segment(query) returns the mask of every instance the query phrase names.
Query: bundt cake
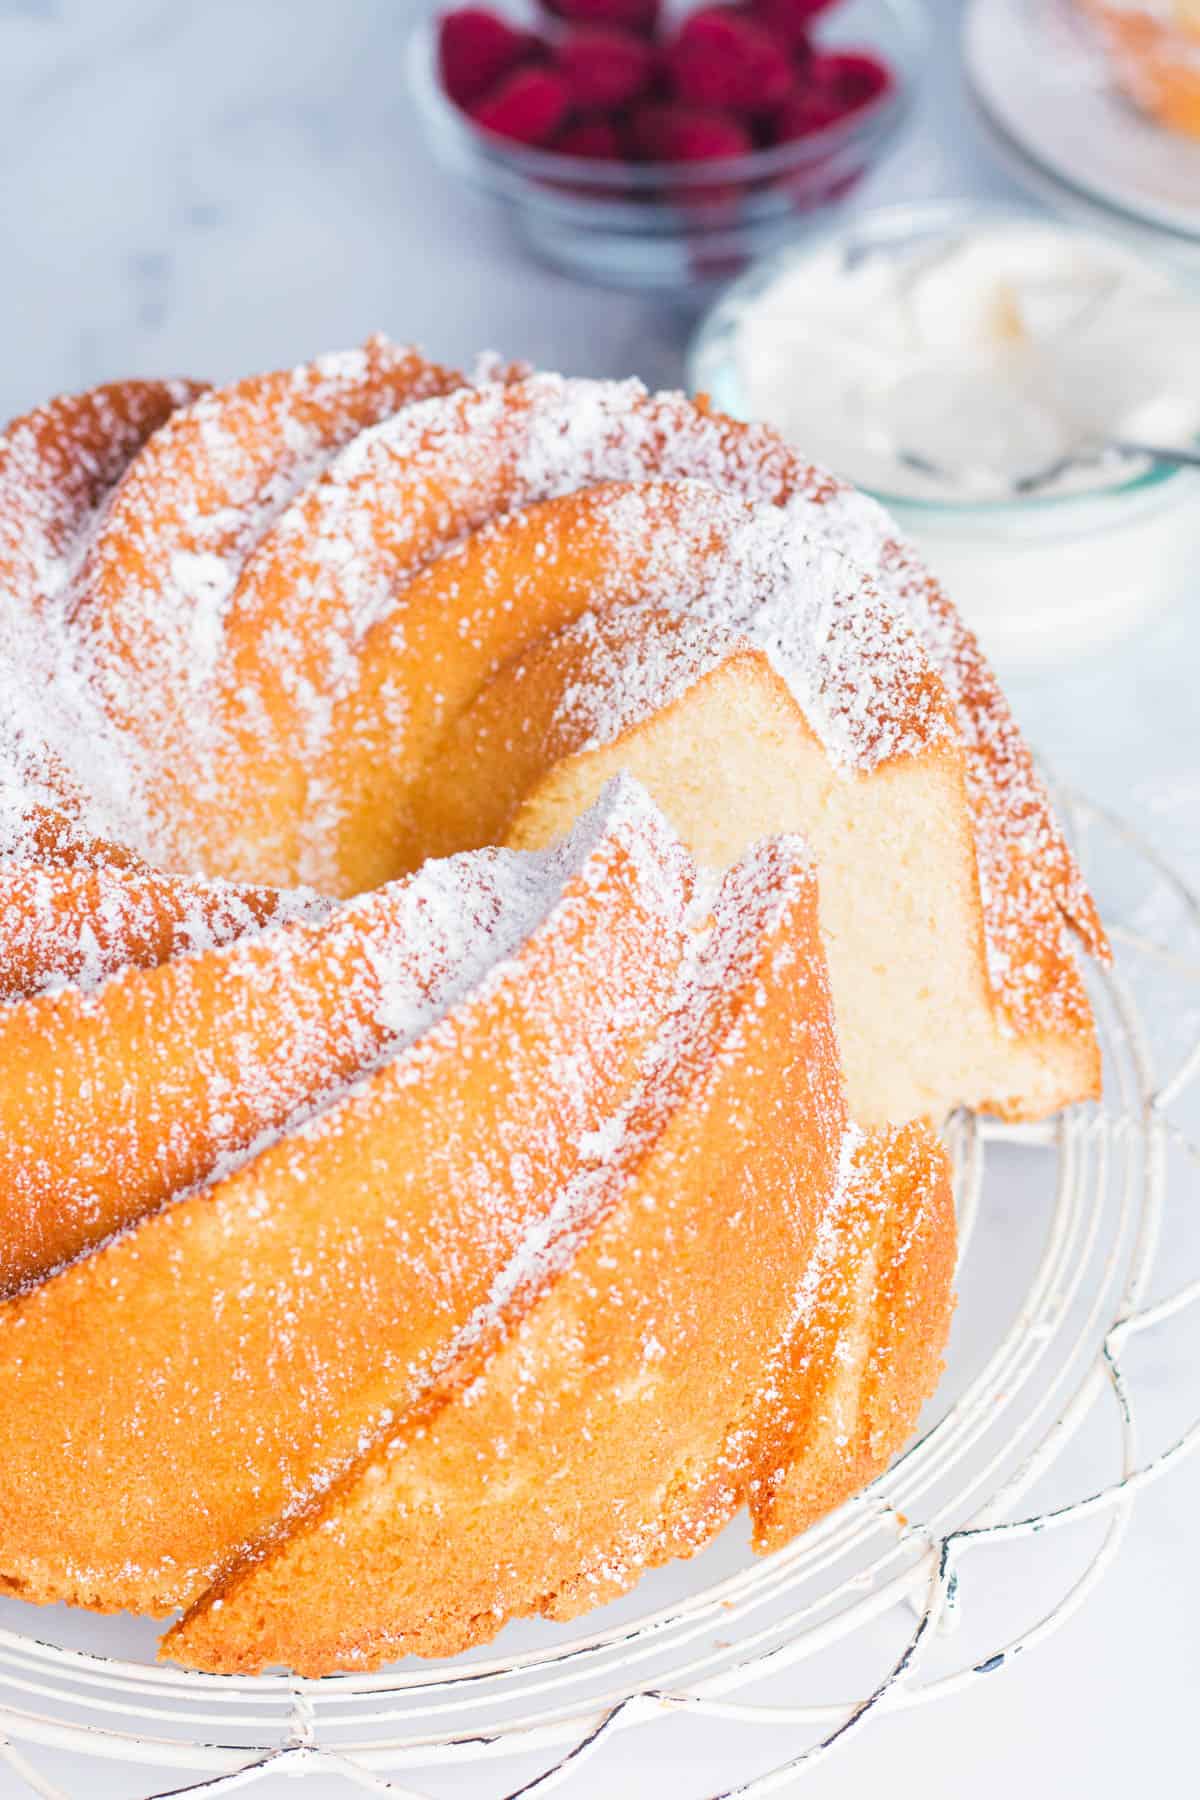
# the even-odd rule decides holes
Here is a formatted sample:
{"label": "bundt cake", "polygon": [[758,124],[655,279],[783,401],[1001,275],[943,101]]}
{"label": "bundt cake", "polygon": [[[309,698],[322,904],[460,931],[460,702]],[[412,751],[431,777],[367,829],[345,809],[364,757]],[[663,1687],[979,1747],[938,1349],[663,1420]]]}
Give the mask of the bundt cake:
{"label": "bundt cake", "polygon": [[183,1608],[164,1653],[201,1668],[322,1671],[462,1648],[525,1611],[567,1616],[622,1590],[649,1564],[695,1550],[745,1502],[761,1549],[771,1548],[871,1479],[903,1443],[935,1381],[949,1320],[954,1224],[945,1156],[928,1124],[962,1103],[1028,1118],[1098,1090],[1096,1039],[1071,939],[1104,956],[1103,932],[1008,711],[970,635],[882,513],[781,443],[676,396],[491,367],[470,382],[376,338],[363,349],[217,390],[135,381],[52,402],[10,427],[0,457],[0,1586],[27,1599],[161,1613]]}

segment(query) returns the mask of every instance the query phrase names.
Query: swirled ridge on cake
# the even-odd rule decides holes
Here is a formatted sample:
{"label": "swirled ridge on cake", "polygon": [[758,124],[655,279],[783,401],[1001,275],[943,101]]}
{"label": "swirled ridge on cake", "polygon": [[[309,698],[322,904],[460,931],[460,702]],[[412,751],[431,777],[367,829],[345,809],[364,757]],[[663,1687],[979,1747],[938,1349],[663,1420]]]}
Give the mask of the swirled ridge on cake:
{"label": "swirled ridge on cake", "polygon": [[0,1586],[34,1600],[185,1613],[166,1652],[201,1667],[327,1669],[461,1648],[531,1609],[564,1617],[628,1585],[647,1564],[696,1548],[745,1502],[768,1549],[886,1466],[935,1380],[949,1315],[954,1226],[944,1154],[922,1123],[964,1102],[1027,1117],[1097,1091],[1096,1041],[1071,938],[1104,955],[1103,933],[1013,722],[972,638],[883,514],[762,431],[644,388],[487,369],[474,384],[376,338],[363,349],[220,389],[134,382],[52,402],[12,426],[0,447],[0,1409]]}

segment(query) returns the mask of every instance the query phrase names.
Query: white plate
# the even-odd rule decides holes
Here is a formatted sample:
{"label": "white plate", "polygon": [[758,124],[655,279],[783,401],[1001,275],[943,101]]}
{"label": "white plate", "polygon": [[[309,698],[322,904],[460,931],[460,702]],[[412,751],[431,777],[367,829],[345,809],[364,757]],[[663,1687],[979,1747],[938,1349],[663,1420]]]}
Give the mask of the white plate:
{"label": "white plate", "polygon": [[1165,229],[1124,210],[1105,205],[1101,200],[1061,180],[1021,149],[982,108],[977,113],[977,122],[991,155],[1010,178],[1054,214],[1108,236],[1134,250],[1170,267],[1177,277],[1188,284],[1200,284],[1200,237]]}
{"label": "white plate", "polygon": [[1138,218],[1177,233],[1200,239],[1200,145],[1164,129],[1145,118],[1111,85],[1105,60],[1092,45],[1069,0],[970,0],[964,25],[964,59],[969,80],[986,113],[1035,161],[1078,189]]}

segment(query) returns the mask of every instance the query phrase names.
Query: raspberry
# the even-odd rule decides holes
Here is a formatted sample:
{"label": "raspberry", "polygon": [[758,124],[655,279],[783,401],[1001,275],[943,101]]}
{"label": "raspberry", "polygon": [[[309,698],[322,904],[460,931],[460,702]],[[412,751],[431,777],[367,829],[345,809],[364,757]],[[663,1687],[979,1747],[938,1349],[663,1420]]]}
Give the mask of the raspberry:
{"label": "raspberry", "polygon": [[532,66],[518,69],[469,109],[470,115],[479,126],[501,137],[525,145],[544,145],[555,133],[566,117],[570,106],[570,97],[565,81],[551,70]]}
{"label": "raspberry", "polygon": [[667,52],[667,66],[678,98],[695,106],[722,108],[749,115],[767,113],[783,102],[793,84],[794,72],[782,47],[749,16],[724,6],[699,10],[686,19],[676,39]]}
{"label": "raspberry", "polygon": [[450,98],[460,107],[467,108],[491,89],[518,65],[539,50],[540,42],[533,34],[516,29],[508,21],[481,7],[464,7],[443,15],[439,28],[439,62],[442,85]]}
{"label": "raspberry", "polygon": [[750,11],[760,25],[766,30],[792,55],[806,56],[809,46],[809,29],[812,19],[832,4],[834,0],[749,0]]}
{"label": "raspberry", "polygon": [[554,151],[565,155],[598,161],[623,161],[621,141],[616,127],[609,120],[599,119],[579,123],[568,127],[558,135],[553,144]]}
{"label": "raspberry", "polygon": [[637,110],[631,122],[633,141],[639,153],[648,160],[671,163],[691,163],[742,155],[752,149],[750,137],[737,121],[719,113],[675,104],[648,104]]}
{"label": "raspberry", "polygon": [[851,113],[875,101],[893,86],[891,70],[875,56],[867,52],[841,52],[816,55],[810,60],[805,73],[813,88],[831,99],[841,114]]}
{"label": "raspberry", "polygon": [[844,116],[844,109],[833,95],[819,88],[806,86],[791,95],[772,117],[770,129],[771,142],[788,143],[808,137],[825,130]]}
{"label": "raspberry", "polygon": [[557,47],[557,66],[570,90],[573,105],[582,112],[607,111],[629,105],[646,91],[653,79],[658,61],[653,46],[633,33],[613,28],[581,26],[569,30]]}
{"label": "raspberry", "polygon": [[540,0],[546,11],[571,23],[604,25],[623,28],[648,35],[654,32],[658,19],[660,0]]}

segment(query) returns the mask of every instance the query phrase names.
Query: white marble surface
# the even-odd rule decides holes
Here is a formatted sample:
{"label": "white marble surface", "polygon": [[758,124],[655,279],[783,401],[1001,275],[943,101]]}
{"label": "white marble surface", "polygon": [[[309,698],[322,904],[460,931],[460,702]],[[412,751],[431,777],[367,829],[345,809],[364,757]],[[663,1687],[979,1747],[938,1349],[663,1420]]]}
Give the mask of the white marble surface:
{"label": "white marble surface", "polygon": [[[442,178],[427,158],[404,100],[400,48],[415,0],[208,0],[0,0],[0,211],[6,252],[0,295],[0,414],[59,390],[130,372],[229,376],[356,340],[375,327],[419,340],[443,359],[463,359],[487,343],[574,372],[677,378],[684,319],[667,308],[586,289],[527,264],[488,208]],[[1144,1499],[1124,1556],[1090,1606],[1048,1646],[958,1701],[885,1721],[812,1775],[804,1790],[816,1799],[865,1792],[1004,1800],[1015,1790],[1115,1800],[1133,1789],[1182,1794],[1200,1664],[1200,1556],[1200,1460]],[[1067,778],[1141,823],[1181,863],[1200,875],[1200,718],[1195,700],[1200,608],[1183,606],[1118,654],[1017,684],[1014,697],[1035,742]],[[954,0],[940,0],[938,47],[920,123],[864,199],[1010,191],[976,135],[953,71]],[[600,1795],[615,1784],[699,1794],[723,1729],[696,1725],[662,1739],[631,1739],[581,1792]],[[81,1775],[80,1796],[140,1794],[135,1779]],[[303,1790],[317,1800],[349,1789],[324,1779]]]}

